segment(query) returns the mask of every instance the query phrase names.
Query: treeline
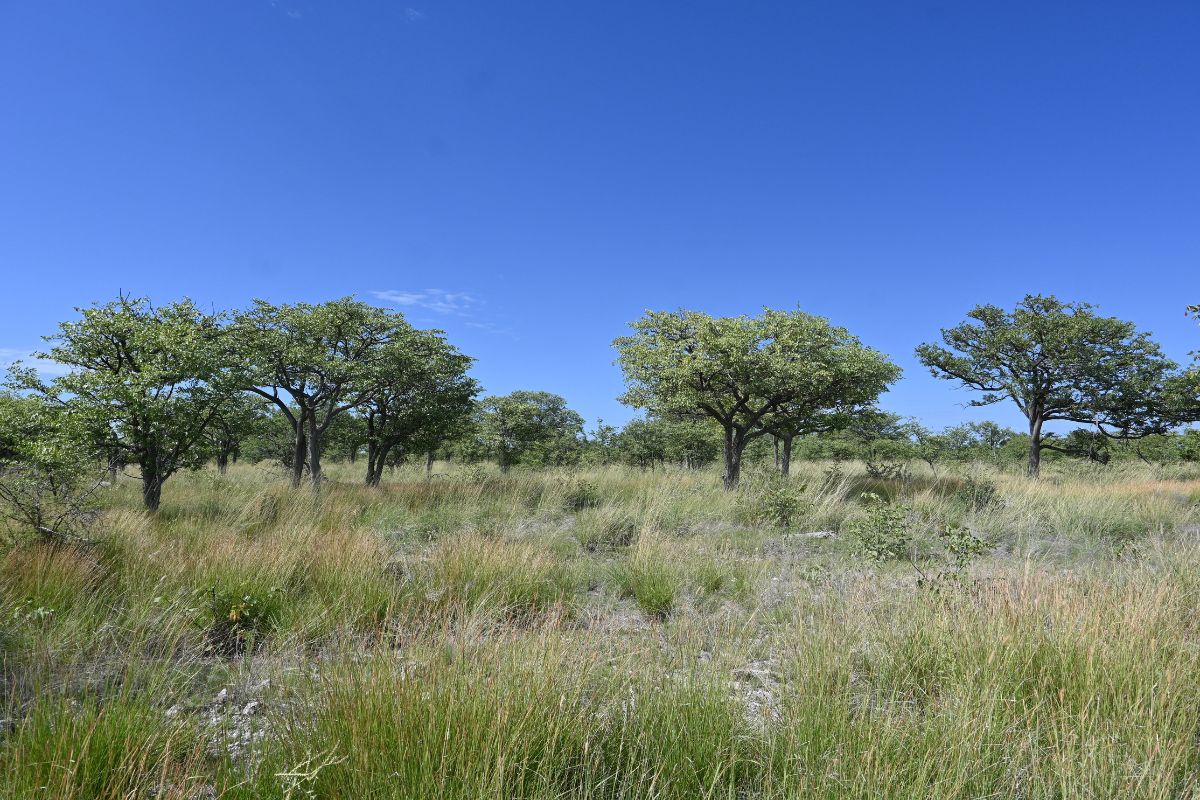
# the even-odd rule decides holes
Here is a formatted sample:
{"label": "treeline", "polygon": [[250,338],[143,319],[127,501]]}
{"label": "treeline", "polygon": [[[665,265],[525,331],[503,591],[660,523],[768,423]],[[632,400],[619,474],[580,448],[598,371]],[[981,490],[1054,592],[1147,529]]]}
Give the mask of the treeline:
{"label": "treeline", "polygon": [[[157,307],[146,298],[123,297],[80,310],[78,319],[61,324],[42,357],[59,363],[67,373],[50,380],[20,365],[10,371],[7,393],[0,397],[0,499],[23,522],[45,531],[67,524],[87,493],[79,489],[100,462],[110,474],[136,466],[146,508],[158,509],[164,483],[178,471],[214,461],[220,470],[237,457],[277,460],[288,468],[292,484],[321,485],[324,457],[362,461],[365,483],[377,486],[389,465],[438,453],[463,461],[493,460],[500,466],[622,462],[648,468],[671,462],[697,467],[721,460],[726,488],[736,487],[745,458],[771,458],[785,475],[793,458],[859,458],[883,475],[917,458],[935,468],[946,460],[1023,451],[1029,475],[1037,476],[1043,450],[1100,461],[1131,455],[1153,462],[1194,457],[1195,439],[1177,429],[1200,418],[1200,373],[1168,360],[1149,336],[1128,322],[1098,315],[1092,306],[1029,295],[1013,311],[983,305],[916,353],[933,374],[976,391],[972,405],[1013,403],[1029,421],[1027,431],[1014,432],[987,425],[962,426],[935,433],[878,409],[878,399],[901,375],[886,356],[825,319],[799,311],[764,310],[762,315],[716,318],[695,311],[649,312],[613,343],[627,383],[622,401],[647,413],[619,430],[602,424],[585,434],[583,418],[558,395],[534,390],[484,398],[468,372],[473,360],[447,342],[442,331],[415,329],[400,313],[346,298],[315,304],[254,302],[248,309],[208,313],[187,300]],[[1067,436],[1050,435],[1044,427],[1058,420],[1082,426]]]}

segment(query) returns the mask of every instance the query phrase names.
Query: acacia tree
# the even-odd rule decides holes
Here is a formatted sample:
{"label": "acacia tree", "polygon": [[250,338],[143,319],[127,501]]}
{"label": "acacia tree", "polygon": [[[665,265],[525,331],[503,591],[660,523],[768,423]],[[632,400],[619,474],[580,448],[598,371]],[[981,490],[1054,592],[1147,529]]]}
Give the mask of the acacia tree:
{"label": "acacia tree", "polygon": [[484,448],[496,457],[502,472],[506,472],[524,457],[532,455],[544,463],[562,463],[579,444],[585,422],[578,413],[568,407],[564,398],[551,392],[519,390],[508,395],[485,397],[478,407],[475,426]]}
{"label": "acacia tree", "polygon": [[359,302],[349,297],[318,304],[275,305],[256,299],[251,309],[236,314],[233,329],[236,356],[245,367],[243,388],[270,401],[288,421],[293,429],[292,486],[300,485],[306,460],[314,489],[321,485],[321,458],[323,434],[337,417],[363,404],[371,395],[378,355],[384,345],[412,330],[401,314]]}
{"label": "acacia tree", "polygon": [[959,381],[962,386],[984,393],[982,397],[970,401],[971,406],[985,406],[1011,399],[1028,421],[1029,438],[1028,476],[1038,477],[1042,448],[1058,449],[1058,445],[1045,445],[1044,424],[1057,420],[1089,425],[1108,438],[1134,438],[1163,431],[1179,420],[1182,413],[1172,409],[1169,389],[1178,378],[1177,365],[1165,357],[1147,333],[1137,331],[1133,323],[1096,315],[1091,304],[1062,302],[1053,296],[1028,295],[1010,313],[993,305],[980,305],[967,314],[969,320],[941,331],[944,346],[930,343],[919,346],[915,353],[936,377]]}
{"label": "acacia tree", "polygon": [[189,299],[155,308],[148,299],[123,296],[106,304],[78,310],[82,319],[59,324],[59,333],[46,339],[55,345],[37,357],[51,359],[70,368],[70,372],[46,385],[29,369],[17,373],[18,386],[69,407],[73,418],[93,446],[121,454],[122,460],[139,465],[144,506],[153,512],[159,508],[163,483],[181,468],[197,466],[205,459],[204,438],[213,420],[239,391],[223,361],[222,334],[219,317],[201,312]]}
{"label": "acacia tree", "polygon": [[440,330],[413,330],[402,336],[396,337],[383,348],[376,363],[375,388],[361,410],[366,423],[366,438],[368,449],[366,485],[378,486],[390,452],[395,448],[408,452],[432,452],[470,416],[479,385],[465,373],[473,361],[443,340]]}
{"label": "acacia tree", "polygon": [[833,326],[826,319],[801,312],[765,309],[762,316],[715,318],[696,311],[652,312],[631,324],[634,334],[614,340],[628,388],[621,401],[666,418],[712,417],[723,429],[724,487],[732,490],[739,482],[743,452],[751,440],[775,431],[800,431],[845,410],[871,403],[899,376],[900,370],[880,353],[865,346],[845,329]]}

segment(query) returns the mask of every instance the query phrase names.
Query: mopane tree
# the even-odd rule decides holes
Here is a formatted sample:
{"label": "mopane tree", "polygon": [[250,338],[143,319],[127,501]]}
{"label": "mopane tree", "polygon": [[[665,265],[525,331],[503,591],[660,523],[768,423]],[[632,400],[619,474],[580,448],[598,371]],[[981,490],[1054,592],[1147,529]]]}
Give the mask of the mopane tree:
{"label": "mopane tree", "polygon": [[519,390],[504,396],[485,397],[478,406],[476,429],[483,445],[497,460],[501,470],[505,472],[525,458],[544,464],[564,464],[579,446],[584,424],[583,418],[567,406],[565,399],[558,395],[542,391]]}
{"label": "mopane tree", "polygon": [[917,355],[936,377],[958,381],[962,386],[984,393],[970,404],[982,407],[1007,400],[1013,402],[1027,419],[1030,441],[1027,472],[1030,477],[1038,476],[1046,422],[1067,421],[1092,426],[1098,433],[1115,438],[1134,438],[1166,430],[1180,416],[1169,408],[1168,389],[1178,377],[1176,364],[1165,357],[1147,333],[1137,331],[1133,323],[1097,315],[1090,304],[1062,302],[1053,296],[1029,295],[1010,312],[993,305],[980,305],[968,313],[968,321],[942,331],[942,344],[924,344],[917,348]]}
{"label": "mopane tree", "polygon": [[245,369],[244,388],[270,401],[288,421],[293,430],[292,486],[300,485],[306,461],[314,489],[321,484],[322,436],[337,417],[363,404],[371,395],[379,350],[395,338],[405,336],[412,330],[401,314],[359,302],[349,297],[318,304],[275,305],[256,299],[251,309],[236,314],[233,327],[236,356]]}
{"label": "mopane tree", "polygon": [[51,359],[69,368],[70,372],[46,385],[31,370],[21,373],[20,386],[70,407],[72,418],[94,447],[117,451],[140,469],[144,505],[149,510],[158,510],[163,483],[180,469],[200,465],[206,457],[205,437],[214,419],[239,391],[223,360],[223,332],[218,318],[200,311],[189,299],[155,308],[148,299],[123,296],[106,304],[79,310],[82,319],[60,324],[58,334],[47,338],[54,346],[37,357]]}
{"label": "mopane tree", "polygon": [[413,330],[395,338],[384,347],[376,364],[375,388],[360,411],[365,420],[368,455],[366,483],[371,486],[378,486],[389,455],[395,448],[407,453],[417,452],[431,453],[471,416],[478,384],[466,374],[473,361],[445,341],[439,330]]}
{"label": "mopane tree", "polygon": [[844,328],[833,326],[826,319],[801,312],[765,309],[762,316],[715,318],[696,311],[650,312],[631,325],[635,333],[614,341],[628,388],[621,401],[666,418],[712,417],[723,429],[724,487],[732,490],[739,482],[743,452],[750,441],[775,431],[801,429],[833,414],[873,402],[901,372],[880,353],[863,345]]}

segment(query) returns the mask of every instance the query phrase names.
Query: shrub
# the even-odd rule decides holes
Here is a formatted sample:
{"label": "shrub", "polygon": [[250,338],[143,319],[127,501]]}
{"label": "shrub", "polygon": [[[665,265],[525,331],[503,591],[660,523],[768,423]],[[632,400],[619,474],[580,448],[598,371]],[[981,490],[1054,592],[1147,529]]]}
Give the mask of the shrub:
{"label": "shrub", "polygon": [[810,504],[802,496],[806,486],[802,484],[797,485],[783,478],[773,477],[760,484],[748,486],[739,498],[745,517],[752,522],[766,523],[783,527],[789,527],[810,510]]}
{"label": "shrub", "polygon": [[194,610],[196,623],[206,631],[210,648],[219,654],[229,657],[239,655],[260,645],[263,637],[275,627],[279,617],[282,590],[274,587],[265,593],[244,593],[213,587],[196,591],[199,604]]}
{"label": "shrub", "polygon": [[956,491],[954,496],[956,500],[964,505],[967,510],[977,512],[985,510],[994,504],[997,500],[997,487],[993,482],[986,480],[980,480],[970,475]]}
{"label": "shrub", "polygon": [[567,487],[564,493],[563,504],[566,510],[572,512],[578,512],[586,509],[598,507],[601,503],[601,496],[598,488],[594,483],[584,480],[573,480]]}
{"label": "shrub", "polygon": [[848,524],[849,533],[859,552],[871,560],[880,562],[907,557],[911,541],[911,525],[908,518],[910,508],[906,506],[892,505],[875,493],[863,493],[862,498],[868,507],[865,513],[851,520]]}
{"label": "shrub", "polygon": [[949,562],[955,572],[962,573],[971,563],[985,552],[992,545],[987,539],[977,536],[967,527],[946,526],[939,534],[948,557]]}

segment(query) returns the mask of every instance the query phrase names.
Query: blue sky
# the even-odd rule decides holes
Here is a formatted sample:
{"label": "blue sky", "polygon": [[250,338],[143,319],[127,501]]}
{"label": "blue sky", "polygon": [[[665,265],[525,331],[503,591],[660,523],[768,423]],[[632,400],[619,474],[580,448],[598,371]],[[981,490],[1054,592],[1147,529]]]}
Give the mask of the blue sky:
{"label": "blue sky", "polygon": [[1153,331],[1169,354],[1181,361],[1200,346],[1200,329],[1182,313],[1200,298],[1200,4],[1193,2],[672,2],[354,2],[267,0],[69,2],[0,3],[0,360],[26,352],[76,307],[127,291],[165,301],[185,295],[222,309],[260,297],[283,303],[348,295],[395,305],[419,325],[440,327],[477,362],[475,373],[491,393],[523,388],[557,391],[590,419],[627,420],[610,341],[645,309],[688,307],[723,315],[797,306],[829,317],[896,358],[906,373],[884,405],[937,426],[969,419],[1017,420],[1010,409],[964,410],[968,395],[928,376],[911,352],[980,301],[1011,305],[1031,291],[1088,301]]}

